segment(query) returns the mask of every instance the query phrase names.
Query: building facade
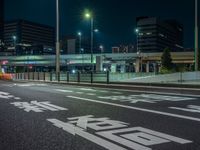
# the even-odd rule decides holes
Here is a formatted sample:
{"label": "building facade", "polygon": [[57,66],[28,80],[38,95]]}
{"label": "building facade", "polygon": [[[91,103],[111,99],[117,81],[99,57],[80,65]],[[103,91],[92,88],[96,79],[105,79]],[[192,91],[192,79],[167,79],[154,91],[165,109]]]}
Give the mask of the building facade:
{"label": "building facade", "polygon": [[36,23],[31,22],[23,20],[16,20],[18,21],[14,21],[6,22],[4,26],[4,41],[6,46],[8,47],[12,46],[15,47],[18,45],[35,46],[39,45],[40,47],[42,44],[44,51],[45,49],[48,51],[54,50],[55,46],[55,30],[53,27]]}
{"label": "building facade", "polygon": [[0,0],[0,46],[2,44],[3,40],[3,34],[4,20],[4,0]]}
{"label": "building facade", "polygon": [[154,17],[140,17],[136,19],[137,24],[137,28],[136,32],[137,36],[137,51],[142,52],[161,52],[166,48],[171,48],[169,49],[173,52],[179,51],[183,51],[183,25],[174,20],[168,20],[162,21],[158,18]]}

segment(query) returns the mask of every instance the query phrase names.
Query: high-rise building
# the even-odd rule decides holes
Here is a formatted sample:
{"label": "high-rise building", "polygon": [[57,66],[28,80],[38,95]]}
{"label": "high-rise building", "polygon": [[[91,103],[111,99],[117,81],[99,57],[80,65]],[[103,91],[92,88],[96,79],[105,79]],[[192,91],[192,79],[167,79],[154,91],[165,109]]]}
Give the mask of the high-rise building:
{"label": "high-rise building", "polygon": [[49,26],[36,23],[28,21],[22,20],[18,20],[14,21],[6,22],[4,26],[4,41],[6,46],[26,45],[43,45],[43,47],[47,47],[51,48],[51,49],[55,47],[55,31],[54,27]]}
{"label": "high-rise building", "polygon": [[4,20],[4,0],[0,0],[0,46],[3,41],[3,34]]}
{"label": "high-rise building", "polygon": [[158,18],[154,17],[138,17],[136,21],[137,23],[137,28],[136,32],[137,36],[137,50],[141,52],[162,52],[165,48],[169,47],[172,52],[175,51],[183,51],[183,25],[174,20],[168,20],[162,21]]}

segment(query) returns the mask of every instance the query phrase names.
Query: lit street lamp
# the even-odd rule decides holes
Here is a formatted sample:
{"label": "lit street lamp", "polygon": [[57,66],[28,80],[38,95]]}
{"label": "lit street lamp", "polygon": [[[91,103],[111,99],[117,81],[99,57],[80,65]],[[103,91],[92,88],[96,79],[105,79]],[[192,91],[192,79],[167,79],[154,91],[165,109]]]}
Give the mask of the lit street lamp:
{"label": "lit street lamp", "polygon": [[104,51],[104,46],[102,45],[100,45],[99,48],[101,51],[102,54]]}
{"label": "lit street lamp", "polygon": [[139,58],[140,63],[139,61],[140,68],[139,66],[141,73],[143,71],[142,60],[141,51],[137,51],[137,54]]}
{"label": "lit street lamp", "polygon": [[59,80],[60,68],[60,50],[59,35],[59,0],[56,0],[56,79]]}
{"label": "lit street lamp", "polygon": [[11,37],[13,38],[13,46],[15,47],[16,46],[16,42],[17,38],[16,36]]}
{"label": "lit street lamp", "polygon": [[78,32],[79,40],[79,54],[81,54],[81,50],[82,46],[81,48],[82,40],[82,33],[80,32]]}
{"label": "lit street lamp", "polygon": [[94,29],[94,20],[92,14],[88,13],[86,13],[85,16],[87,19],[90,19],[91,25],[91,62],[92,68],[92,72],[94,72],[93,59],[93,43]]}

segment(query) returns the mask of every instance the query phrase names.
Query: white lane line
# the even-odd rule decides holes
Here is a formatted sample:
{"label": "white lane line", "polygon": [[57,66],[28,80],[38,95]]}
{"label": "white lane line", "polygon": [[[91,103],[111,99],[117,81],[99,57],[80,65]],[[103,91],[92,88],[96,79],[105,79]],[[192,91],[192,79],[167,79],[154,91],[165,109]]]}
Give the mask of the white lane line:
{"label": "white lane line", "polygon": [[96,90],[88,88],[82,88],[79,90],[86,91],[91,91],[96,92]]}
{"label": "white lane line", "polygon": [[83,92],[74,92],[77,94],[83,94]]}
{"label": "white lane line", "polygon": [[97,94],[91,93],[87,93],[86,95],[93,96]]}
{"label": "white lane line", "polygon": [[67,92],[70,93],[74,91],[60,89],[53,89],[56,91],[61,92],[65,92],[63,93]]}
{"label": "white lane line", "polygon": [[101,91],[103,90],[97,92],[104,93],[108,93],[108,91]]}
{"label": "white lane line", "polygon": [[120,92],[111,92],[114,94],[123,94]]}
{"label": "white lane line", "polygon": [[110,91],[108,92],[113,92],[110,90],[124,92],[129,92],[134,93],[132,92],[145,93],[156,94],[167,95],[171,95],[182,96],[191,97],[195,97],[200,98],[200,95],[186,94],[176,93],[172,93],[158,92],[149,91],[139,90],[131,90],[121,89],[117,89],[103,88],[99,88],[99,87],[96,89],[102,89]]}
{"label": "white lane line", "polygon": [[200,118],[197,118],[186,116],[175,114],[164,112],[158,111],[147,109],[135,107],[123,105],[114,103],[107,102],[95,100],[91,99],[78,97],[72,96],[66,96],[66,97],[80,100],[85,101],[86,101],[102,104],[109,105],[118,107],[130,109],[135,110],[146,112],[157,114],[171,117],[179,118],[189,120],[196,121],[200,122]]}

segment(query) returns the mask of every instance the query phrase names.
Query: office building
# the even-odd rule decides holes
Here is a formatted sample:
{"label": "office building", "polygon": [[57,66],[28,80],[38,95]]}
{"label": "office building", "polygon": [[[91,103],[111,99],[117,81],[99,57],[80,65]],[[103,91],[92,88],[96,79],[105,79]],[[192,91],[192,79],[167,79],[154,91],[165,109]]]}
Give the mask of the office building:
{"label": "office building", "polygon": [[0,0],[0,45],[2,45],[3,39],[3,34],[4,20],[4,0]]}
{"label": "office building", "polygon": [[14,21],[6,22],[4,26],[4,41],[6,46],[8,47],[12,46],[15,47],[18,45],[24,46],[25,45],[37,47],[37,45],[41,46],[42,45],[44,50],[50,51],[55,49],[55,30],[53,27],[32,22],[23,20],[16,20],[18,21]]}
{"label": "office building", "polygon": [[140,17],[136,19],[137,24],[137,28],[136,32],[137,36],[137,50],[141,52],[162,52],[165,48],[169,47],[172,52],[180,51],[183,51],[183,25],[174,20],[165,20],[163,21],[158,18],[154,17]]}
{"label": "office building", "polygon": [[123,45],[112,47],[112,53],[132,53],[136,52],[136,47],[132,44],[128,44],[130,45]]}

